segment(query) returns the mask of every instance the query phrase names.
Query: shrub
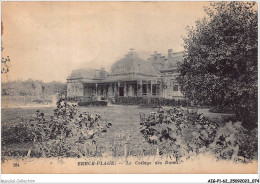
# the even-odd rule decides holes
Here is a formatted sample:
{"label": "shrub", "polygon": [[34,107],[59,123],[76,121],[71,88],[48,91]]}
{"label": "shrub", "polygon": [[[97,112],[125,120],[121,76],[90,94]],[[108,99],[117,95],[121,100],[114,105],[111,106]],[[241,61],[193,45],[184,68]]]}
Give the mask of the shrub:
{"label": "shrub", "polygon": [[78,106],[107,106],[107,101],[91,101],[87,102],[80,102],[79,101]]}
{"label": "shrub", "polygon": [[[256,157],[257,151],[257,135],[256,130],[248,132],[249,131],[242,127],[241,122],[229,122],[221,127],[214,122],[208,120],[201,114],[192,114],[180,108],[174,108],[167,111],[160,109],[156,112],[152,113],[146,117],[142,112],[140,115],[140,131],[147,142],[153,145],[157,145],[160,154],[172,155],[176,158],[176,162],[179,162],[182,157],[188,159],[191,155],[209,152],[214,154],[217,159],[231,159],[236,161],[241,160],[245,162],[245,157],[250,160]],[[242,156],[244,159],[240,159]]]}
{"label": "shrub", "polygon": [[115,96],[115,100],[113,103],[117,104],[130,105],[140,105],[148,107],[152,107],[167,106],[187,106],[188,104],[186,100],[185,99],[179,100],[181,99],[170,99],[154,97],[127,97],[117,96],[116,98]]}
{"label": "shrub", "polygon": [[75,105],[70,105],[61,100],[57,102],[57,108],[52,111],[54,111],[53,116],[47,117],[41,111],[36,111],[35,116],[28,120],[23,120],[17,125],[5,125],[2,129],[2,137],[3,145],[6,146],[15,143],[20,143],[29,142],[33,144],[28,151],[28,155],[33,152],[35,156],[52,157],[63,156],[68,157],[97,156],[97,152],[96,137],[103,133],[107,132],[107,129],[113,124],[107,123],[102,125],[99,121],[102,118],[97,114],[93,115],[86,113],[79,114],[79,113]]}
{"label": "shrub", "polygon": [[16,143],[17,144],[32,142],[33,138],[34,137],[32,133],[28,128],[27,123],[26,125],[22,119],[21,122],[19,122],[15,124],[3,124],[1,133],[2,145],[4,146]]}

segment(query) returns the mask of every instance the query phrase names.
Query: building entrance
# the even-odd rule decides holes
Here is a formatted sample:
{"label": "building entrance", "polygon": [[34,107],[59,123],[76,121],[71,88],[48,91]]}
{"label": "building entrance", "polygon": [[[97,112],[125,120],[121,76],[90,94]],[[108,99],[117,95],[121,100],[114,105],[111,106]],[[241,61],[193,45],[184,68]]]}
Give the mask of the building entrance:
{"label": "building entrance", "polygon": [[119,87],[119,96],[124,96],[124,87]]}

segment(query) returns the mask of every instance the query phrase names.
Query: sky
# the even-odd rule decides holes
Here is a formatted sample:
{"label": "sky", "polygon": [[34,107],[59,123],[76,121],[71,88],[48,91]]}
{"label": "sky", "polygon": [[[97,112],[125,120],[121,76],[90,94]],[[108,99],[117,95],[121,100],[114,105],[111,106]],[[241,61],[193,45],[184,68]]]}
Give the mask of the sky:
{"label": "sky", "polygon": [[130,48],[134,48],[141,58],[146,60],[155,50],[167,56],[168,49],[173,49],[173,52],[178,52],[183,50],[183,41],[182,36],[186,36],[186,26],[195,26],[195,21],[205,16],[204,7],[210,4],[207,2],[119,2],[24,2],[4,1],[2,4],[2,22],[3,26],[2,43],[3,50],[2,57],[9,56],[11,60],[10,65],[10,72],[2,75],[2,81],[21,80],[33,79],[37,80],[41,80],[45,82],[56,81],[66,82],[66,79],[73,69],[86,68],[100,69],[103,66],[108,72],[113,63],[124,56],[128,52]]}

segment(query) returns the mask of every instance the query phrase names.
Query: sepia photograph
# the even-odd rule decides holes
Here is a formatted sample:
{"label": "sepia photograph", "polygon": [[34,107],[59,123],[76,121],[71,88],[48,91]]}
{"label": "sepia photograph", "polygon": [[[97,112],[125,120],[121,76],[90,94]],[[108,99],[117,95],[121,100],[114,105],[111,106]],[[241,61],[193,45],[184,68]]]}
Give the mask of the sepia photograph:
{"label": "sepia photograph", "polygon": [[[6,174],[258,174],[258,4],[254,1],[171,1],[166,2],[152,1],[119,2],[105,1],[94,2],[80,1],[1,1],[1,173]],[[259,179],[246,179],[243,182],[259,183]],[[220,182],[241,182],[236,180],[225,180]],[[216,183],[216,180],[209,180],[208,183]]]}

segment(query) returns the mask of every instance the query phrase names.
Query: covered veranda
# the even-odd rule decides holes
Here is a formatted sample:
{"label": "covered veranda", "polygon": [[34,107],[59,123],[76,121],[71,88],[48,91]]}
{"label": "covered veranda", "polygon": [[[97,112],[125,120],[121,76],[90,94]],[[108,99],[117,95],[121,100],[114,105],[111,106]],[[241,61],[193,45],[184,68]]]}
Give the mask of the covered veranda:
{"label": "covered veranda", "polygon": [[124,80],[111,80],[83,83],[84,97],[88,98],[91,97],[98,97],[100,96],[106,98],[112,98],[116,96],[131,97],[140,97],[144,96],[153,97],[158,97],[161,95],[162,91],[162,83],[161,78],[153,78],[155,79],[148,78],[150,79],[146,79]]}

